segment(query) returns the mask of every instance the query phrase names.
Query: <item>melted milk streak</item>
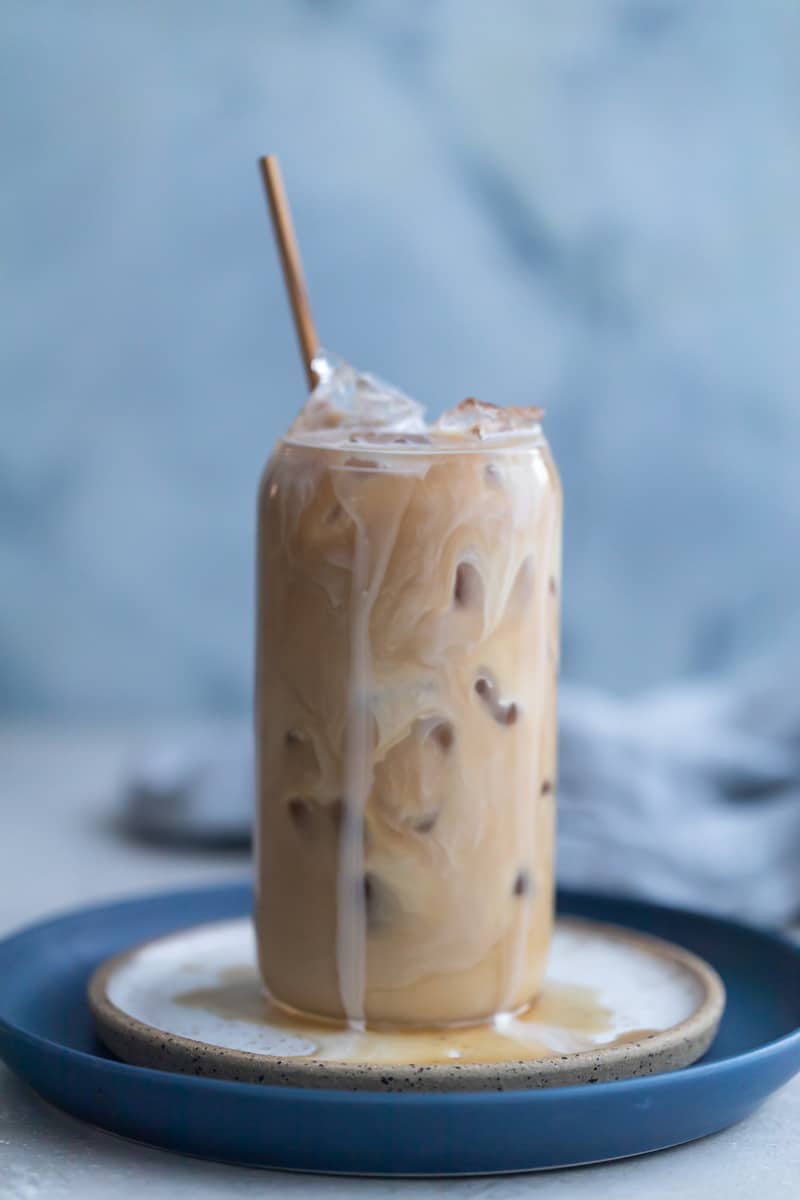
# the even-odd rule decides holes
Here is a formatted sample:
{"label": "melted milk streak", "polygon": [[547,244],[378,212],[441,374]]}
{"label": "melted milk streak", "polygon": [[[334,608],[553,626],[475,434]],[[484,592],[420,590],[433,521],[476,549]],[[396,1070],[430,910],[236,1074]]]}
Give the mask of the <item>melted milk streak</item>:
{"label": "melted milk streak", "polygon": [[352,580],[351,662],[350,666],[345,764],[346,801],[340,837],[340,862],[337,883],[337,966],[342,1006],[351,1029],[363,1030],[365,1018],[367,915],[364,887],[364,842],[366,806],[372,783],[372,757],[369,697],[371,684],[369,630],[370,616],[392,552],[405,505],[394,512],[391,529],[375,553],[362,517],[346,497],[339,495],[340,501],[354,520],[356,533]]}
{"label": "melted milk streak", "polygon": [[[534,562],[533,584],[536,618],[534,623],[522,623],[525,634],[533,628],[534,637],[524,637],[524,645],[519,649],[522,669],[536,672],[536,710],[533,716],[534,741],[530,751],[536,758],[537,769],[531,775],[536,792],[530,796],[518,782],[515,792],[516,820],[520,845],[527,844],[526,827],[529,820],[532,825],[531,845],[535,856],[539,834],[539,818],[542,802],[540,791],[542,775],[542,746],[540,733],[549,681],[547,646],[549,576],[553,543],[557,522],[556,502],[550,479],[546,478],[536,499],[537,511],[534,515],[545,527],[540,560]],[[517,921],[517,932],[509,962],[504,993],[498,1012],[505,1013],[513,1008],[512,998],[519,987],[527,958],[527,947],[533,907],[541,882],[532,871],[532,886],[526,895],[520,897],[522,908]],[[517,766],[517,774],[524,778],[524,771]],[[535,651],[530,642],[539,642]],[[544,506],[544,511],[538,511],[538,505]]]}

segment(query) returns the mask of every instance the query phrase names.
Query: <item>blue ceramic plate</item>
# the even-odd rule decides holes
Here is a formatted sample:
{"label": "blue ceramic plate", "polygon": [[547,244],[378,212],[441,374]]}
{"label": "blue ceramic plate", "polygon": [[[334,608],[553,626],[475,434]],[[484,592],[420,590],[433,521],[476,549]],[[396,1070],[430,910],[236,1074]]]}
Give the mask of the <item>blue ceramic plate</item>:
{"label": "blue ceramic plate", "polygon": [[560,911],[636,928],[681,943],[713,964],[726,982],[728,1002],[718,1036],[702,1062],[674,1073],[617,1082],[530,1091],[424,1094],[317,1091],[209,1080],[138,1068],[113,1060],[96,1040],[85,998],[87,978],[100,961],[128,946],[181,927],[247,913],[252,900],[248,885],[166,894],[83,910],[32,927],[0,943],[0,1053],[10,1067],[53,1104],[118,1134],[191,1155],[273,1168],[382,1175],[449,1175],[519,1171],[582,1164],[639,1154],[692,1140],[740,1121],[800,1068],[800,951],[786,940],[725,921],[641,903],[577,894],[561,895]]}

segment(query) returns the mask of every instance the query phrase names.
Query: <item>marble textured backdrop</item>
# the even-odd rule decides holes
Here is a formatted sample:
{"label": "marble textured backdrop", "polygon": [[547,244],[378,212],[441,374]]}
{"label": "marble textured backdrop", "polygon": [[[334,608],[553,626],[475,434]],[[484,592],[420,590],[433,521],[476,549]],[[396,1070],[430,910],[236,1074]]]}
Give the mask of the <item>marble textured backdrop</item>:
{"label": "marble textured backdrop", "polygon": [[302,384],[254,162],[259,152],[279,151],[291,193],[319,324],[329,347],[401,385],[437,410],[470,393],[499,402],[544,402],[567,496],[564,663],[567,676],[622,692],[724,668],[795,634],[800,587],[800,417],[795,396],[800,354],[800,7],[792,0],[498,0],[338,0],[4,0],[0,50],[3,436],[0,440],[0,708],[7,713],[84,716],[240,710],[250,701],[254,489],[268,447],[302,399]]}

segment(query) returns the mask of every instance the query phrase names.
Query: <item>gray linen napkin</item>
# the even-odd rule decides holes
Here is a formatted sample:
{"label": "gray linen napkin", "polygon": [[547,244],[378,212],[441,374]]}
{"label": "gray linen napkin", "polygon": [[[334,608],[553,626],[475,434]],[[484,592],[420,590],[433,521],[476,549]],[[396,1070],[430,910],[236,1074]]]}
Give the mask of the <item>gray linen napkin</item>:
{"label": "gray linen napkin", "polygon": [[[757,923],[784,924],[800,914],[800,699],[784,663],[782,672],[763,666],[718,683],[689,683],[625,701],[574,684],[562,687],[560,719],[560,775],[558,791],[558,881],[563,885],[646,898],[740,917]],[[160,747],[136,766],[125,785],[124,822],[128,831],[152,840],[191,844],[246,845],[250,837],[253,789],[252,750],[249,728],[242,728]]]}

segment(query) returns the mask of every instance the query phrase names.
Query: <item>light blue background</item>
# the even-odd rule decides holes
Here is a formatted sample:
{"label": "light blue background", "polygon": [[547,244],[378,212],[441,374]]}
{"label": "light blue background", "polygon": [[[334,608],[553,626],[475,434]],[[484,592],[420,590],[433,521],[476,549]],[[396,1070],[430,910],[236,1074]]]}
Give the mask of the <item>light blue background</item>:
{"label": "light blue background", "polygon": [[434,0],[430,3],[377,0],[4,0],[0,71],[2,127],[2,438],[0,442],[0,705],[6,713],[83,717],[244,709],[251,693],[253,492],[270,444],[302,400],[302,381],[254,161],[264,151],[282,155],[320,329],[327,346],[396,382],[437,411],[470,393],[494,402],[543,402],[566,489],[565,673],[621,692],[724,667],[792,635],[800,594],[800,417],[800,6],[793,0]]}

